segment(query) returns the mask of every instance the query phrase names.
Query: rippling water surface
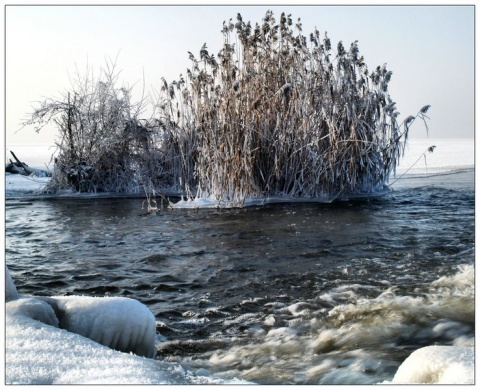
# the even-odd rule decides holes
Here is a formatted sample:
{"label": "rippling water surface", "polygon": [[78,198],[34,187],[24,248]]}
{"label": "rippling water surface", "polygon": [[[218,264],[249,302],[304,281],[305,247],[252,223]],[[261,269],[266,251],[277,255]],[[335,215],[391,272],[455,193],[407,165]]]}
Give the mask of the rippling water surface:
{"label": "rippling water surface", "polygon": [[426,345],[472,345],[474,335],[473,272],[474,256],[474,197],[473,174],[472,170],[453,174],[400,180],[391,194],[376,200],[330,204],[289,204],[231,210],[164,210],[157,214],[146,214],[141,199],[78,199],[34,200],[19,197],[6,200],[6,262],[21,293],[41,295],[98,295],[127,296],[140,300],[151,309],[157,319],[158,359],[180,362],[185,370],[202,373],[207,371],[226,378],[237,377],[260,383],[376,383],[391,379],[399,365],[413,350]]}

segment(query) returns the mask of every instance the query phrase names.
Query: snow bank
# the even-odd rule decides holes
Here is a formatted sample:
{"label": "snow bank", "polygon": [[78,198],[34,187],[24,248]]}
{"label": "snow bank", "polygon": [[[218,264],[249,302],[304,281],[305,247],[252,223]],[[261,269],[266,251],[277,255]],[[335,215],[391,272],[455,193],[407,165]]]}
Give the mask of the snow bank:
{"label": "snow bank", "polygon": [[[148,308],[139,302],[128,298],[99,298],[74,296],[62,297],[28,297],[19,295],[6,266],[6,290],[5,323],[6,327],[5,348],[5,384],[192,384],[247,383],[234,378],[228,381],[209,376],[195,375],[184,370],[181,366],[148,358],[155,354],[155,320]],[[130,354],[111,349],[113,348],[132,352]],[[134,355],[133,352],[148,357]]]}
{"label": "snow bank", "polygon": [[391,383],[397,384],[474,384],[474,347],[442,346],[429,346],[414,351],[401,365],[397,371]]}
{"label": "snow bank", "polygon": [[96,383],[111,384],[155,384],[178,383],[167,367],[160,362],[155,360],[127,354],[110,349],[82,336],[41,322],[29,317],[27,312],[23,315],[19,311],[12,313],[7,306],[6,323],[6,384],[92,384]]}
{"label": "snow bank", "polygon": [[35,194],[42,190],[46,185],[50,179],[49,177],[23,176],[25,175],[6,173],[5,178],[5,196],[12,196],[30,194]]}
{"label": "snow bank", "polygon": [[41,322],[18,313],[14,315],[7,313],[6,318],[5,384],[220,384],[224,383],[239,384],[248,383],[235,379],[228,381],[209,376],[196,376],[185,371],[181,366],[156,360],[116,351],[95,342],[82,336]]}

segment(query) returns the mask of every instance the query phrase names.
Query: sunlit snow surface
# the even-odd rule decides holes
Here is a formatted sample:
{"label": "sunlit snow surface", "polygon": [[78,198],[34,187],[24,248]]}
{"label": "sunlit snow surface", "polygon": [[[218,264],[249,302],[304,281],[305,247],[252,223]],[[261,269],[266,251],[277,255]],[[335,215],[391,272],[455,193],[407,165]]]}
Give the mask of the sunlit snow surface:
{"label": "sunlit snow surface", "polygon": [[[473,139],[415,139],[409,141],[405,149],[405,154],[401,159],[396,171],[398,177],[406,173],[409,175],[429,175],[448,172],[464,168],[472,168],[474,165],[474,153],[475,145]],[[427,150],[434,145],[433,152]],[[390,182],[394,181],[396,177],[393,177]]]}
{"label": "sunlit snow surface", "polygon": [[[226,382],[217,378],[186,372],[181,366],[117,351],[111,348],[132,350],[147,356],[153,356],[155,349],[155,319],[148,309],[138,301],[126,298],[97,298],[77,296],[57,297],[43,297],[19,296],[6,268],[6,366],[5,383],[10,384],[186,384],[217,384]],[[229,383],[246,383],[233,378]]]}
{"label": "sunlit snow surface", "polygon": [[391,383],[396,384],[416,383],[417,384],[427,383],[442,384],[474,384],[474,347],[438,346],[428,346],[414,351],[402,364],[397,371]]}
{"label": "sunlit snow surface", "polygon": [[[141,357],[116,351],[101,345],[80,335],[47,325],[28,317],[16,315],[12,316],[7,313],[6,320],[6,384],[13,384],[181,384],[211,384],[226,383],[225,381],[209,376],[198,376],[187,372],[179,365],[165,363],[157,360]],[[243,383],[234,379],[228,383]]]}

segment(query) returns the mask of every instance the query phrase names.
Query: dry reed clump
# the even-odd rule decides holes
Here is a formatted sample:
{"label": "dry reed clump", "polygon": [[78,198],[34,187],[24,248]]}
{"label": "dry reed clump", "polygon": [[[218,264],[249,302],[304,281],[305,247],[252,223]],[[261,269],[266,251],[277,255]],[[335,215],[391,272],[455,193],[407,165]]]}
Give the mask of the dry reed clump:
{"label": "dry reed clump", "polygon": [[153,185],[152,180],[169,183],[169,173],[163,162],[164,158],[159,147],[157,127],[139,119],[144,103],[131,103],[131,90],[125,87],[117,87],[118,74],[113,63],[107,63],[106,69],[102,70],[101,76],[96,79],[87,72],[82,78],[77,71],[77,79],[72,84],[72,90],[64,94],[63,99],[59,100],[48,99],[35,109],[26,125],[35,125],[38,132],[45,124],[53,122],[58,130],[58,137],[56,141],[57,151],[52,180],[47,184],[46,192],[56,193],[65,190],[71,190],[79,192],[136,192],[145,191],[151,194]]}
{"label": "dry reed clump", "polygon": [[202,198],[216,201],[219,205],[240,206],[249,198],[316,199],[326,201],[351,196],[370,195],[383,190],[403,153],[411,124],[419,117],[425,122],[428,105],[399,124],[396,108],[388,93],[388,84],[393,73],[380,65],[370,74],[355,41],[347,50],[340,41],[334,53],[329,37],[315,30],[308,38],[303,35],[300,18],[294,26],[290,15],[281,14],[279,23],[269,10],[260,24],[245,23],[239,13],[235,23],[231,20],[223,25],[223,47],[217,56],[209,54],[206,44],[201,48],[199,59],[189,52],[192,65],[185,76],[170,83],[163,79],[150,120],[138,119],[145,107],[145,100],[132,104],[130,88],[117,87],[118,77],[114,64],[109,64],[98,79],[78,76],[70,91],[60,101],[46,100],[34,111],[26,125],[35,125],[38,131],[49,122],[54,122],[59,131],[58,150],[54,172],[46,191],[56,192],[68,189],[83,192],[146,192],[148,209],[155,209],[155,195],[166,191],[178,193],[190,200]]}
{"label": "dry reed clump", "polygon": [[425,121],[428,106],[423,107],[416,116],[410,116],[401,123],[397,121],[398,112],[388,93],[388,84],[393,73],[380,65],[370,74],[355,41],[347,50],[340,41],[334,54],[327,33],[322,39],[317,29],[307,38],[303,36],[300,18],[294,26],[290,15],[281,14],[278,25],[272,12],[267,12],[261,24],[244,23],[239,13],[235,24],[231,20],[223,25],[224,45],[217,57],[208,53],[206,44],[201,48],[199,60],[189,53],[192,66],[187,71],[187,81],[183,77],[169,85],[164,79],[160,93],[157,115],[168,140],[163,149],[172,163],[172,176],[180,191],[190,199],[205,198],[240,206],[247,198],[261,198],[277,196],[331,200],[339,197],[373,193],[383,189],[403,152],[410,126],[418,116]]}

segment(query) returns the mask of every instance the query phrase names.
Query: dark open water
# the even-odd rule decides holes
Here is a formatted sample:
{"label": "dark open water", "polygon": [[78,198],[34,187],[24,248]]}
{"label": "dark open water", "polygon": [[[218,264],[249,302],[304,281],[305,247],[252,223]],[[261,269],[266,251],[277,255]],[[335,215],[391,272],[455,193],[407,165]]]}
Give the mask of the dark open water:
{"label": "dark open water", "polygon": [[141,301],[149,307],[157,319],[158,341],[157,359],[180,362],[186,370],[202,373],[208,371],[227,378],[235,376],[258,383],[376,383],[391,379],[399,365],[413,350],[426,345],[472,345],[474,336],[474,174],[472,170],[453,174],[399,180],[392,193],[380,199],[332,204],[288,204],[232,210],[165,210],[157,214],[146,215],[141,199],[107,199],[31,200],[27,198],[6,199],[6,261],[20,293],[40,295],[96,295],[127,296]]}

